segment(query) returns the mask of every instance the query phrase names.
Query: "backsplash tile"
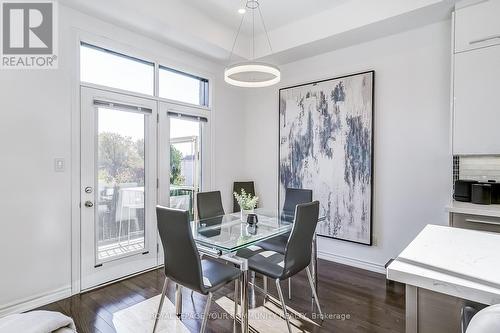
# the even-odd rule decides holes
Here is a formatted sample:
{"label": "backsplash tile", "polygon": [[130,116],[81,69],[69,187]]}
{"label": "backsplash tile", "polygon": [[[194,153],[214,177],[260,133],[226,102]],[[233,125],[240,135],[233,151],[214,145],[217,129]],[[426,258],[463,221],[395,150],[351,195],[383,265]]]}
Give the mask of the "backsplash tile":
{"label": "backsplash tile", "polygon": [[[500,183],[500,156],[459,156],[459,179],[467,179],[483,181],[494,180]],[[455,158],[453,167],[455,173]]]}
{"label": "backsplash tile", "polygon": [[454,155],[453,158],[453,182],[454,182],[459,179],[459,167],[460,157],[456,155]]}

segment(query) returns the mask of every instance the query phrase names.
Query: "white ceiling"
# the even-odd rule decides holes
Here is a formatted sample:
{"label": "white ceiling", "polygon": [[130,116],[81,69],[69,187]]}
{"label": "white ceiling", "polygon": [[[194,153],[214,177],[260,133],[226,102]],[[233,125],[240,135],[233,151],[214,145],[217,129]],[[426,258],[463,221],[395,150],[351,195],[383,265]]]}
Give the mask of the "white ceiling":
{"label": "white ceiling", "polygon": [[[260,5],[260,9],[264,18],[267,29],[272,30],[285,25],[290,22],[299,20],[319,13],[325,10],[329,10],[350,0],[303,0],[299,1],[283,0],[259,0]],[[184,0],[185,3],[202,12],[211,18],[218,21],[231,29],[236,30],[239,25],[242,16],[236,11],[240,8],[245,8],[246,0]],[[251,34],[251,11],[247,10],[244,23],[242,27],[242,33]],[[262,30],[257,11],[255,19],[256,29]]]}
{"label": "white ceiling", "polygon": [[[407,30],[449,18],[452,9],[456,0],[260,0],[261,9],[271,40],[274,52],[272,56],[259,21],[256,17],[256,41],[255,52],[256,58],[263,59],[271,57],[279,64],[318,54]],[[227,65],[227,61],[241,17],[236,11],[245,5],[246,0],[64,0],[58,0],[63,4],[122,27],[170,44],[220,63]],[[247,10],[243,33],[239,38],[234,52],[237,58],[252,58],[251,29],[251,16]]]}

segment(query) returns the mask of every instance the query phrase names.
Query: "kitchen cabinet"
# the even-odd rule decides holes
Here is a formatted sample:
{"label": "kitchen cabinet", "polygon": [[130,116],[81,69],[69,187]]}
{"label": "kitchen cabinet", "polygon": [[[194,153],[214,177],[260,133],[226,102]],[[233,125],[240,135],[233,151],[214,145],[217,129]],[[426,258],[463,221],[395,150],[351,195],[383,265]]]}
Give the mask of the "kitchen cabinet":
{"label": "kitchen cabinet", "polygon": [[453,153],[457,155],[474,154],[500,154],[500,44],[460,53],[454,54],[454,83],[453,144]]}
{"label": "kitchen cabinet", "polygon": [[447,207],[447,211],[449,212],[449,226],[459,228],[500,233],[500,205],[496,204],[490,205],[480,205],[467,202],[452,201]]}
{"label": "kitchen cabinet", "polygon": [[450,220],[450,226],[460,228],[468,229],[472,230],[485,231],[491,232],[500,233],[500,218],[496,217],[492,217],[476,215],[465,214],[453,213]]}
{"label": "kitchen cabinet", "polygon": [[500,0],[491,0],[455,10],[455,52],[461,52],[480,48],[493,45],[500,44]]}

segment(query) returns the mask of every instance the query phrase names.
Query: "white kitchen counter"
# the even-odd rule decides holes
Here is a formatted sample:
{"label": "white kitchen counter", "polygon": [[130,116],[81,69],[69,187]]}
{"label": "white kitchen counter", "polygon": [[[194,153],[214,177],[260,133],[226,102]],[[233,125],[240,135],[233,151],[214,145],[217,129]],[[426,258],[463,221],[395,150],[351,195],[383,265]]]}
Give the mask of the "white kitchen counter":
{"label": "white kitchen counter", "polygon": [[452,213],[456,213],[476,215],[494,217],[500,217],[500,205],[497,204],[493,205],[483,205],[475,204],[468,202],[452,201],[446,208],[448,212]]}
{"label": "white kitchen counter", "polygon": [[500,303],[500,234],[434,225],[427,225],[421,232],[391,264],[386,271],[388,279],[454,296],[479,302],[485,304],[493,304]]}
{"label": "white kitchen counter", "polygon": [[500,234],[434,225],[427,225],[420,233],[387,268],[387,279],[407,284],[407,323],[406,332],[417,332],[418,303],[417,288],[421,288],[448,295],[489,305],[500,303]]}

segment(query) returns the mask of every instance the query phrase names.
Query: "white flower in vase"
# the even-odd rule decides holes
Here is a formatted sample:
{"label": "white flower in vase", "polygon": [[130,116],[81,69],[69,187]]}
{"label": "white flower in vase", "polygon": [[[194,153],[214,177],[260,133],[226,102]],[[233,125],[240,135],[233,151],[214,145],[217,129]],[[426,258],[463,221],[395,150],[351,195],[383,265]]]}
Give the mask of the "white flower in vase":
{"label": "white flower in vase", "polygon": [[254,210],[257,205],[259,198],[255,196],[250,193],[246,193],[244,189],[241,189],[241,193],[239,194],[236,192],[233,193],[235,198],[238,203],[240,207],[241,220],[246,222],[247,215],[254,212]]}

